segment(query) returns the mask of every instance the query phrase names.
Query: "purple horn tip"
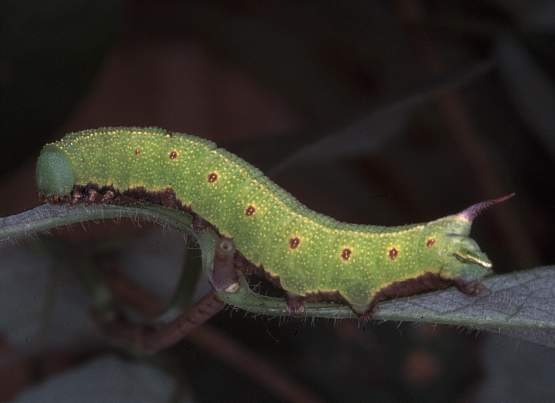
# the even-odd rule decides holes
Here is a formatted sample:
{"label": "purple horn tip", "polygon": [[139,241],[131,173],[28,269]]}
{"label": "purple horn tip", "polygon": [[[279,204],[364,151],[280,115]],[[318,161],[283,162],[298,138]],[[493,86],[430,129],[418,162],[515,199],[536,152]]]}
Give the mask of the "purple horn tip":
{"label": "purple horn tip", "polygon": [[490,207],[505,201],[515,196],[515,192],[508,194],[501,197],[480,202],[473,205],[464,210],[458,214],[460,217],[468,221],[472,222],[481,212]]}

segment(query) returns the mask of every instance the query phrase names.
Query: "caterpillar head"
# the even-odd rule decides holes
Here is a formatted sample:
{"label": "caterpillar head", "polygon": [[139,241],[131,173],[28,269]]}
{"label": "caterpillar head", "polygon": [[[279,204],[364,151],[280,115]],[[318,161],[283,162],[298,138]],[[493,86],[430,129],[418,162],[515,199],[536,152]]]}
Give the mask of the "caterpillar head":
{"label": "caterpillar head", "polygon": [[457,214],[446,217],[433,223],[438,243],[438,252],[442,265],[445,268],[447,277],[460,277],[466,280],[477,280],[486,275],[491,273],[492,264],[487,255],[483,252],[475,241],[469,236],[473,220],[484,210],[494,205],[502,202],[514,196],[514,193],[495,199],[489,200],[475,204]]}
{"label": "caterpillar head", "polygon": [[65,153],[58,148],[52,145],[46,145],[41,152],[38,160],[36,173],[37,185],[39,193],[44,196],[58,196],[67,195],[72,189],[75,182],[75,175],[70,162]]}

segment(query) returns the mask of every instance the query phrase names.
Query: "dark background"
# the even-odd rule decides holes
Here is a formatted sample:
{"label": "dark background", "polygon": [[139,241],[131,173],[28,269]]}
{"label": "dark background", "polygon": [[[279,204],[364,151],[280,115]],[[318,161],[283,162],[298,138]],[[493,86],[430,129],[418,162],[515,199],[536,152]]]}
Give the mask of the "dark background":
{"label": "dark background", "polygon": [[[141,1],[105,2],[57,0],[47,2],[6,0],[0,3],[0,131],[2,138],[0,166],[0,213],[3,217],[38,205],[34,180],[34,162],[43,144],[71,131],[104,126],[155,126],[208,138],[249,161],[313,209],[349,222],[389,225],[426,221],[459,211],[474,202],[516,191],[517,197],[479,217],[472,232],[491,259],[498,273],[524,269],[555,262],[553,217],[555,205],[552,177],[555,151],[555,6],[553,1],[447,1],[418,0],[326,2],[215,2]],[[209,336],[202,334],[148,360],[148,364],[164,366],[185,392],[199,402],[240,401],[315,401],[444,402],[484,401],[483,388],[496,375],[483,351],[488,338],[456,328],[375,323],[278,321],[222,312],[208,324]],[[0,349],[11,358],[0,362],[0,401],[75,370],[104,354],[115,354],[121,359],[143,360],[109,348],[106,339],[89,345],[25,350],[4,333]],[[91,245],[100,238],[112,239],[123,245],[139,242],[152,227],[106,224],[75,228],[57,235],[74,245]],[[283,386],[271,374],[265,382],[251,373],[278,370],[287,380]],[[156,277],[164,277],[166,272],[157,264]],[[28,283],[15,284],[25,294]],[[154,241],[160,251],[168,244]],[[539,388],[547,397],[552,388]]]}

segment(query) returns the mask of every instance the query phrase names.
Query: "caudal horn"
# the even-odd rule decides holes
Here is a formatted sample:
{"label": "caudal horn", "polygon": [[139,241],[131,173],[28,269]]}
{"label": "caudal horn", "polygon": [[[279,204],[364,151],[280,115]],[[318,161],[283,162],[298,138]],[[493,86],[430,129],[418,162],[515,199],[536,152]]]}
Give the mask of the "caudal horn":
{"label": "caudal horn", "polygon": [[483,211],[495,205],[503,202],[513,197],[515,194],[514,192],[498,198],[483,201],[472,205],[464,210],[458,214],[459,217],[467,221],[471,222]]}

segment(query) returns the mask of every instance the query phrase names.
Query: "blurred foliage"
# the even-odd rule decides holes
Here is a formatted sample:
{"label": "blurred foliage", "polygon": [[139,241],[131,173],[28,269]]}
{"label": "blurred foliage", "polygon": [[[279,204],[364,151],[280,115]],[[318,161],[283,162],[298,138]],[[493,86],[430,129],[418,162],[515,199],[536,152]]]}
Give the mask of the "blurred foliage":
{"label": "blurred foliage", "polygon": [[127,401],[141,403],[163,402],[190,403],[194,402],[193,398],[179,391],[179,385],[169,376],[161,371],[143,363],[137,363],[121,360],[114,356],[102,356],[74,371],[55,377],[47,383],[30,388],[13,401],[19,403],[38,403],[47,400],[62,403],[68,403],[77,401],[86,403],[109,402],[123,402]]}

